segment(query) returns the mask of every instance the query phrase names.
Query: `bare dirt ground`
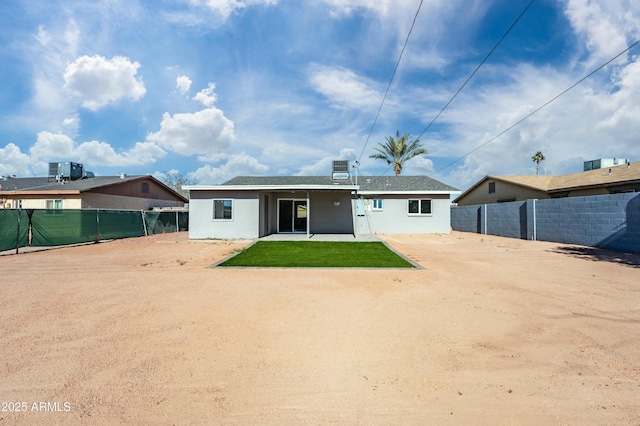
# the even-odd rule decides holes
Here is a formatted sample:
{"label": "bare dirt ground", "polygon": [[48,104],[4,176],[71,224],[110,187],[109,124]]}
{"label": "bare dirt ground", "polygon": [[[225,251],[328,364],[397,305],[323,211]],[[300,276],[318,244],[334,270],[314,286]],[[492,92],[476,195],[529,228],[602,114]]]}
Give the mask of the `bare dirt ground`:
{"label": "bare dirt ground", "polygon": [[0,424],[221,424],[238,425],[368,424],[581,425],[640,425],[640,258],[586,248],[471,234],[383,237],[390,245],[426,268],[421,270],[387,270],[237,269],[207,268],[247,242],[194,242],[179,233],[0,257]]}

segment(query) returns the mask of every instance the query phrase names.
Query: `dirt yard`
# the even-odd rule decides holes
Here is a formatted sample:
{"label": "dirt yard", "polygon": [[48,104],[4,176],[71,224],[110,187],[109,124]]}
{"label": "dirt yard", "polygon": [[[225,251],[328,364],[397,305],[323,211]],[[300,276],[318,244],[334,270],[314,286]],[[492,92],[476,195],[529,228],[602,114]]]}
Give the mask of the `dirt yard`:
{"label": "dirt yard", "polygon": [[361,425],[460,424],[489,425],[640,425],[640,258],[586,248],[460,233],[444,236],[384,236],[390,245],[424,267],[420,270],[389,270],[235,269],[207,268],[247,242],[194,242],[178,233],[0,257],[0,424],[82,424]]}

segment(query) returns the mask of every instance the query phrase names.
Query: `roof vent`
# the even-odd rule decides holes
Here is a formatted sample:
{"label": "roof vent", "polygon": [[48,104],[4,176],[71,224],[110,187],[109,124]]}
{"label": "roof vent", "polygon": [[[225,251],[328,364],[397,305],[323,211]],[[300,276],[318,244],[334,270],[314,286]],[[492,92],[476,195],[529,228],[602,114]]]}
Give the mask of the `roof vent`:
{"label": "roof vent", "polygon": [[120,172],[119,175],[120,179],[123,179],[127,177],[125,176],[127,176],[125,172]]}
{"label": "roof vent", "polygon": [[349,172],[349,160],[334,160],[332,163],[332,179],[348,179],[350,175]]}

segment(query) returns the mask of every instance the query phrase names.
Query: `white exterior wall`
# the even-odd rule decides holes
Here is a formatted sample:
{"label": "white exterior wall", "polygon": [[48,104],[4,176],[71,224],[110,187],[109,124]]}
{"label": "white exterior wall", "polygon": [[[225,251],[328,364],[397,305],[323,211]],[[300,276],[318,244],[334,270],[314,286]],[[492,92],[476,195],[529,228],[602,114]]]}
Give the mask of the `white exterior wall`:
{"label": "white exterior wall", "polygon": [[19,195],[21,196],[16,196],[10,208],[17,208],[17,200],[22,200],[22,209],[46,209],[46,200],[63,200],[62,207],[64,209],[81,209],[82,201],[79,195],[75,196],[63,195],[52,195],[49,197],[43,199],[41,195],[36,198],[31,198],[26,195]]}
{"label": "white exterior wall", "polygon": [[[419,234],[432,233],[449,234],[451,229],[450,218],[450,195],[392,195],[372,196],[366,208],[366,217],[358,216],[358,221],[366,221],[365,225],[358,227],[360,233],[364,228],[373,234]],[[432,199],[432,215],[408,215],[408,199]],[[383,211],[372,211],[372,198],[383,199]]]}
{"label": "white exterior wall", "polygon": [[[203,190],[191,190],[189,210],[189,238],[194,239],[255,239],[276,231],[278,218],[277,207],[279,198],[305,198],[307,193],[297,192],[293,193],[246,191],[211,191]],[[449,234],[451,230],[450,209],[450,194],[431,195],[382,194],[378,196],[365,195],[369,201],[365,211],[365,216],[356,217],[355,226],[356,232],[362,234],[421,234],[432,233]],[[310,217],[312,233],[353,233],[354,225],[351,207],[356,210],[349,193],[316,193],[310,192]],[[214,199],[229,199],[233,201],[233,218],[229,220],[214,220]],[[432,213],[428,215],[409,215],[408,210],[408,199],[431,199]],[[374,197],[383,199],[383,211],[373,211],[371,201]],[[269,199],[268,209],[264,201],[266,195]],[[268,213],[268,224],[265,217]],[[333,203],[339,201],[339,206]]]}
{"label": "white exterior wall", "polygon": [[[258,193],[243,191],[224,191],[191,191],[190,195],[189,214],[189,239],[252,239],[259,238],[259,221],[260,217]],[[233,200],[232,209],[232,220],[214,220],[214,199],[229,199]]]}

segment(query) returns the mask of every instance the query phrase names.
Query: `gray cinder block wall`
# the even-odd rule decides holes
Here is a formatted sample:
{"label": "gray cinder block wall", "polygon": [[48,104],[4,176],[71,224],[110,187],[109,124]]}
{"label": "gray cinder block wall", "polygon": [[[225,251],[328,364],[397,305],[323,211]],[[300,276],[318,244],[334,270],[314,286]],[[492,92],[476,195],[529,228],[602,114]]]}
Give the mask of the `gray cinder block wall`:
{"label": "gray cinder block wall", "polygon": [[582,197],[574,197],[471,206],[453,207],[451,220],[453,230],[466,232],[472,232],[516,238],[584,245],[640,254],[640,194],[636,193],[617,194]]}
{"label": "gray cinder block wall", "polygon": [[474,205],[472,206],[467,206],[453,207],[451,214],[451,225],[453,230],[465,232],[484,233],[481,224],[482,215],[481,210],[484,209],[484,205]]}

